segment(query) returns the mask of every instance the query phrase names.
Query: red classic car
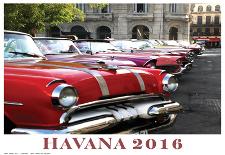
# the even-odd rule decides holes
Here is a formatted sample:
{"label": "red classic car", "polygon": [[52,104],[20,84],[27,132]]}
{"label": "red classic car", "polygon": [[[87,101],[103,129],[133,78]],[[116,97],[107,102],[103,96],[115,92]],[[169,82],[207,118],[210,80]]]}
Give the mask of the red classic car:
{"label": "red classic car", "polygon": [[[155,66],[155,68],[166,70],[169,73],[171,73],[175,75],[181,75],[187,69],[183,67],[181,67],[182,63],[182,57],[180,56],[172,56],[174,57],[168,56],[159,56],[153,55],[150,53],[137,53],[123,52],[111,44],[110,45],[110,41],[104,40],[82,39],[84,40],[75,40],[75,45],[79,48],[82,53],[86,53],[99,56],[110,56],[116,59],[123,60],[128,60],[132,61],[136,63],[138,67],[144,67]],[[157,61],[155,62],[151,61],[152,59],[156,59]]]}
{"label": "red classic car", "polygon": [[151,131],[172,124],[181,108],[180,104],[169,99],[170,93],[175,91],[178,85],[173,76],[157,69],[124,67],[115,68],[99,67],[77,63],[72,63],[56,61],[48,61],[39,50],[32,39],[28,34],[17,32],[5,31],[4,38],[4,58],[5,62],[4,73],[4,129],[5,133],[39,134],[53,134],[96,133],[137,133],[143,130]]}

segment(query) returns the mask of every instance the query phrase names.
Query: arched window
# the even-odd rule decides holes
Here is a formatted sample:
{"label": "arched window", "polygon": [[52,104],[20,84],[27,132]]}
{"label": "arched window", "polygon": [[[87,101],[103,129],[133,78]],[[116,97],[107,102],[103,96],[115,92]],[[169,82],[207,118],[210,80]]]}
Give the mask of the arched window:
{"label": "arched window", "polygon": [[215,7],[215,11],[220,11],[220,5],[216,5]]}
{"label": "arched window", "polygon": [[74,25],[71,29],[72,34],[76,35],[78,38],[79,39],[84,39],[88,37],[88,33],[85,29],[84,27],[77,25],[75,27]]}
{"label": "arched window", "polygon": [[198,12],[203,12],[203,7],[202,6],[198,6]]}
{"label": "arched window", "polygon": [[150,34],[148,27],[147,27],[143,25],[139,25],[135,26],[132,30],[132,39],[149,39],[149,32]]}
{"label": "arched window", "polygon": [[102,39],[111,38],[111,29],[109,27],[105,26],[101,26],[97,28],[97,39]]}
{"label": "arched window", "polygon": [[209,4],[206,9],[206,11],[210,12],[211,10],[211,6]]}

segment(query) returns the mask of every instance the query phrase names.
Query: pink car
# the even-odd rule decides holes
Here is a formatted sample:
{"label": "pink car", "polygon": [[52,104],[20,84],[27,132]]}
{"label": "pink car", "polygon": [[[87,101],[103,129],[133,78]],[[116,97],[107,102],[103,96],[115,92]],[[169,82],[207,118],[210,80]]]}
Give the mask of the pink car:
{"label": "pink car", "polygon": [[[138,52],[140,53],[123,52],[111,44],[109,41],[105,40],[98,40],[88,39],[86,40],[76,40],[74,41],[75,45],[79,48],[81,52],[85,54],[89,54],[99,56],[109,56],[116,59],[123,60],[127,60],[132,61],[137,64],[138,67],[144,67],[155,66],[155,68],[166,70],[166,71],[175,75],[181,75],[187,69],[184,67],[182,67],[182,56],[178,56],[160,55],[155,55],[151,53],[144,53]],[[150,60],[154,59],[157,60],[156,62]]]}

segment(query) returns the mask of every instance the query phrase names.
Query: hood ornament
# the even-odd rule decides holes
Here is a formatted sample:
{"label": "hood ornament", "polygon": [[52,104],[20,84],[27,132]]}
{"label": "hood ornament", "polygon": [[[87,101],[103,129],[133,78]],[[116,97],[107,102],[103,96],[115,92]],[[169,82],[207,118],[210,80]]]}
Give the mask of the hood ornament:
{"label": "hood ornament", "polygon": [[110,70],[117,70],[118,68],[118,66],[114,65],[107,65],[103,67]]}
{"label": "hood ornament", "polygon": [[92,65],[91,67],[96,69],[100,69],[113,70],[117,70],[118,68],[119,67],[115,65],[105,64],[107,63],[103,60],[97,60],[99,61],[95,61],[100,65]]}

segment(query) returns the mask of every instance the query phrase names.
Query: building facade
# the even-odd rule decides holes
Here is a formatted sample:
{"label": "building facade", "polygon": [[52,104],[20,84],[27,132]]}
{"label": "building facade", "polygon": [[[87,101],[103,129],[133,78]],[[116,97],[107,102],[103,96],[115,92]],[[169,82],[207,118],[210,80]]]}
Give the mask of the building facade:
{"label": "building facade", "polygon": [[192,4],[191,7],[191,23],[190,34],[193,39],[200,39],[205,40],[208,42],[208,46],[220,46],[221,26],[221,9],[219,4]]}
{"label": "building facade", "polygon": [[52,28],[48,33],[49,36],[56,36],[60,34],[63,35],[75,35],[80,39],[84,38],[89,37],[97,39],[103,39],[108,37],[118,39],[132,39],[130,38],[139,39],[155,39],[188,40],[189,38],[190,27],[189,26],[189,18],[190,4],[147,4],[137,3],[139,4],[110,4],[106,7],[102,9],[96,9],[90,8],[88,4],[74,4],[79,8],[84,11],[86,17],[84,22],[76,21],[72,23],[65,23]]}

